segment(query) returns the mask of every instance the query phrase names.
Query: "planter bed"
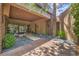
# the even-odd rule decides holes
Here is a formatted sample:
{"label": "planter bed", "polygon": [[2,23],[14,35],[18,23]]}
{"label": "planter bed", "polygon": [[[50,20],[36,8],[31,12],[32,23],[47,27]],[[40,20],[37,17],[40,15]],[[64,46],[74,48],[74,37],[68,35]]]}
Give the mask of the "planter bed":
{"label": "planter bed", "polygon": [[20,37],[16,38],[16,42],[13,47],[7,49],[3,49],[3,52],[9,51],[16,48],[24,45],[27,44],[31,43],[33,40],[30,39],[25,37],[21,37],[19,38]]}

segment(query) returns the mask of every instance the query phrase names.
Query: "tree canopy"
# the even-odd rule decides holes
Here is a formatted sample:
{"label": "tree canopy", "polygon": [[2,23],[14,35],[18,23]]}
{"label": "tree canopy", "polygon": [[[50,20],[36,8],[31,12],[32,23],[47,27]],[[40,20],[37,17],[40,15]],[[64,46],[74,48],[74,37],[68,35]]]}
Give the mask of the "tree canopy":
{"label": "tree canopy", "polygon": [[78,38],[79,38],[79,4],[77,3],[73,4],[71,6],[71,16],[72,14],[75,19],[74,26],[74,28],[73,28],[75,33]]}

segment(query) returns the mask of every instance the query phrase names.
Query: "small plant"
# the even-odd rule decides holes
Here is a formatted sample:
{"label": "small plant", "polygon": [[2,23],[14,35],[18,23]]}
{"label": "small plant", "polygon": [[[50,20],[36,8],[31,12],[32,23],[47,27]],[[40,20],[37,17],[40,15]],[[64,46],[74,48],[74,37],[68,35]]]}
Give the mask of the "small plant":
{"label": "small plant", "polygon": [[44,11],[48,13],[49,12],[48,9],[44,9],[46,10]]}
{"label": "small plant", "polygon": [[4,40],[3,41],[3,48],[8,48],[12,47],[15,43],[16,41],[15,40],[15,36],[13,34],[9,33],[8,32],[5,36]]}
{"label": "small plant", "polygon": [[65,38],[65,32],[63,31],[58,31],[57,36],[58,36],[63,39]]}

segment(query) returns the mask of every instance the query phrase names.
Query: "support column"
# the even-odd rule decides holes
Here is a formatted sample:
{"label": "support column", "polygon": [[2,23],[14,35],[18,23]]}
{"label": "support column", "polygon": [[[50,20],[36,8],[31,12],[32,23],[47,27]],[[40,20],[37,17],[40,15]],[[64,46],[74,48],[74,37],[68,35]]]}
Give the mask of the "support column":
{"label": "support column", "polygon": [[49,20],[51,19],[47,20],[47,32],[50,36],[52,34],[51,29],[51,22],[50,24],[51,20]]}
{"label": "support column", "polygon": [[3,28],[2,30],[2,4],[0,2],[0,54],[2,51],[2,39],[3,37],[2,34],[3,36],[2,32]]}
{"label": "support column", "polygon": [[4,38],[5,34],[5,16],[3,16],[3,7],[2,9],[3,6],[0,2],[0,54],[2,51],[2,42]]}
{"label": "support column", "polygon": [[51,18],[48,22],[48,34],[51,35],[56,36],[56,30],[57,32],[56,25],[56,19],[55,18]]}

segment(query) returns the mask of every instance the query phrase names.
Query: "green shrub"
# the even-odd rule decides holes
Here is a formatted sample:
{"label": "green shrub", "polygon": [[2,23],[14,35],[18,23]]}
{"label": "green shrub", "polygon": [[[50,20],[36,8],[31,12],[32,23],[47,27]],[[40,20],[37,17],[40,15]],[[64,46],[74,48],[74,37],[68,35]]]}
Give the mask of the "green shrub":
{"label": "green shrub", "polygon": [[75,26],[73,28],[74,32],[79,39],[79,15],[78,17],[79,13],[79,4],[72,4],[71,14],[74,18],[75,20],[73,25]]}
{"label": "green shrub", "polygon": [[15,40],[15,36],[13,34],[9,33],[8,32],[5,36],[4,40],[3,41],[3,48],[8,48],[12,47],[15,43],[16,41]]}
{"label": "green shrub", "polygon": [[44,11],[48,13],[49,12],[48,9],[44,9],[46,10]]}
{"label": "green shrub", "polygon": [[73,16],[75,20],[73,26],[73,30],[77,38],[78,39],[74,38],[76,39],[73,41],[79,45],[79,3],[75,3],[71,5],[71,14],[69,14]]}
{"label": "green shrub", "polygon": [[59,36],[61,38],[65,38],[65,32],[63,31],[58,31],[57,36]]}

